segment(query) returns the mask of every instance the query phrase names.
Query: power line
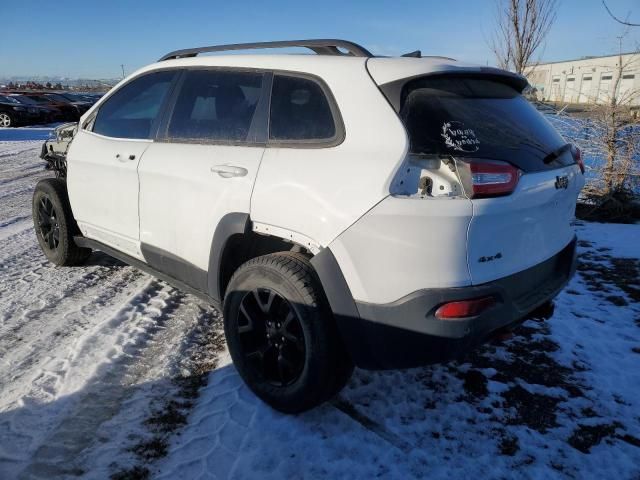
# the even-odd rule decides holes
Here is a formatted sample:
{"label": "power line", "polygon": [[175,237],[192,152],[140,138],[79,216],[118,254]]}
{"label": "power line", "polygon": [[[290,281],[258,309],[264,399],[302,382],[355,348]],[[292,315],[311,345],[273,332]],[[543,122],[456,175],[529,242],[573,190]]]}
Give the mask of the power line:
{"label": "power line", "polygon": [[636,27],[640,27],[640,24],[630,23],[626,21],[621,20],[614,15],[608,7],[604,0],[602,0],[603,5],[610,16],[616,21],[624,25]]}

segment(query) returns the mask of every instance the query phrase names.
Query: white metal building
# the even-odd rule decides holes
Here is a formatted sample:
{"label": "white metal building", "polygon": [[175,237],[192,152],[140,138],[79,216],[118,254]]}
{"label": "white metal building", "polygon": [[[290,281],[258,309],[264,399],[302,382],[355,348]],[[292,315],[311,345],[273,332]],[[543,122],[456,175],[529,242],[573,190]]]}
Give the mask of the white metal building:
{"label": "white metal building", "polygon": [[527,77],[531,85],[536,88],[538,99],[562,103],[606,103],[611,99],[615,82],[618,75],[620,58],[623,66],[622,77],[618,86],[617,95],[618,101],[634,105],[640,105],[640,52],[626,53],[600,57],[585,57],[580,59],[556,62],[542,63],[533,67]]}

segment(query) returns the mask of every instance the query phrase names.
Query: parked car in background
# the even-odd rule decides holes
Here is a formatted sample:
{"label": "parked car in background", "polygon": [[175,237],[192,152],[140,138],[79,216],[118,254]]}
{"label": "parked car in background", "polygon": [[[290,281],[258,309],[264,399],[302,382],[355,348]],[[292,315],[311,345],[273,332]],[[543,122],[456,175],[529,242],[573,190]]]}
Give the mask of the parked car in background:
{"label": "parked car in background", "polygon": [[10,127],[26,125],[31,125],[50,122],[51,112],[49,109],[39,106],[35,103],[20,101],[19,96],[13,95],[8,95],[0,94],[0,103],[3,107],[2,110],[3,114],[0,117],[0,126],[5,127]]}
{"label": "parked car in background", "polygon": [[30,124],[31,116],[35,117],[36,113],[29,113],[29,107],[5,100],[0,97],[0,127],[12,127]]}
{"label": "parked car in background", "polygon": [[73,101],[78,101],[90,103],[92,105],[96,103],[103,95],[102,93],[90,93],[68,92],[61,93],[66,97],[75,100]]}
{"label": "parked car in background", "polygon": [[70,94],[54,92],[41,94],[45,97],[55,102],[62,103],[66,103],[72,105],[77,108],[80,115],[84,114],[96,101],[91,102],[82,99],[78,97],[72,96]]}
{"label": "parked car in background", "polygon": [[9,98],[18,102],[23,105],[38,109],[41,114],[41,118],[39,119],[37,123],[50,123],[56,121],[58,121],[56,117],[59,116],[58,112],[52,107],[42,104],[31,98],[17,93],[3,93],[3,95]]}
{"label": "parked car in background", "polygon": [[81,111],[77,106],[73,105],[67,101],[62,101],[50,98],[47,97],[44,92],[23,91],[14,91],[11,93],[16,93],[33,101],[37,105],[49,108],[52,113],[51,121],[78,121],[80,117],[87,109]]}
{"label": "parked car in background", "polygon": [[75,93],[73,94],[78,95],[86,99],[95,103],[101,98],[105,95],[106,92],[88,92],[86,93]]}

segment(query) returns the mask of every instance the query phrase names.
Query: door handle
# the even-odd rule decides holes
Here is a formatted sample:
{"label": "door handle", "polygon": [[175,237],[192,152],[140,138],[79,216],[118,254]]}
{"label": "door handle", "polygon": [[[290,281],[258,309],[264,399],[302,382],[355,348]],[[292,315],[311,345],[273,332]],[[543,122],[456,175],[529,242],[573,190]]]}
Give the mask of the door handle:
{"label": "door handle", "polygon": [[[137,155],[131,154],[128,156],[128,160],[135,160],[136,156]],[[123,159],[119,153],[114,157],[118,160],[123,161]]]}
{"label": "door handle", "polygon": [[246,176],[248,172],[246,168],[230,165],[216,165],[211,167],[211,172],[216,173],[221,177],[226,178]]}

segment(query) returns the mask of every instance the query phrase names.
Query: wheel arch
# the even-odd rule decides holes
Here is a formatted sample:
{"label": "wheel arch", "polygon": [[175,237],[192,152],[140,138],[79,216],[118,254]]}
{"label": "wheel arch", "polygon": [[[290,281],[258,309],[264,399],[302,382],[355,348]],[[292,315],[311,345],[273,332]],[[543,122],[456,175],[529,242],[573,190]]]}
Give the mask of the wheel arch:
{"label": "wheel arch", "polygon": [[318,275],[333,312],[337,315],[358,316],[357,308],[349,287],[338,263],[330,248],[323,248],[314,254],[313,250],[288,238],[279,236],[273,233],[269,235],[255,232],[252,227],[252,222],[249,214],[242,212],[233,212],[225,215],[217,225],[211,245],[208,275],[208,294],[215,299],[222,301],[229,280],[234,271],[243,263],[257,256],[284,251],[301,251],[310,257],[310,262]]}
{"label": "wheel arch", "polygon": [[339,264],[330,248],[326,246],[314,255],[312,251],[288,238],[282,238],[275,235],[267,235],[255,232],[249,214],[236,212],[225,215],[216,229],[212,243],[208,277],[209,295],[222,303],[224,299],[227,286],[234,272],[244,263],[255,257],[277,252],[298,251],[308,256],[311,264],[317,275],[337,325],[339,334],[350,355],[357,365],[367,368],[374,368],[368,343],[362,339],[361,318],[355,301]]}
{"label": "wheel arch", "polygon": [[207,293],[214,299],[223,302],[227,286],[231,277],[240,265],[256,257],[278,252],[298,251],[312,257],[313,251],[297,241],[286,236],[276,229],[267,233],[256,230],[248,213],[240,212],[233,212],[225,215],[218,224],[215,230],[211,246],[207,282]]}

